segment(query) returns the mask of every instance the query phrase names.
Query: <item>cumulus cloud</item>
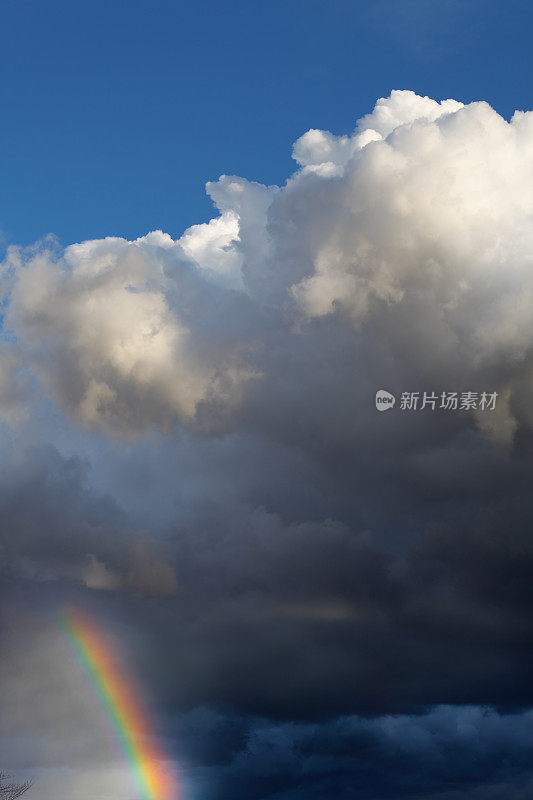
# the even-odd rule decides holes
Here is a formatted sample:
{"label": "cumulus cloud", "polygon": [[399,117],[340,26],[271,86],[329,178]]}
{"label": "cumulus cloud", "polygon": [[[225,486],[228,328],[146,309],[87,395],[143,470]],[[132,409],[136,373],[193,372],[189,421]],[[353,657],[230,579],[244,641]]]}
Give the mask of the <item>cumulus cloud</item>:
{"label": "cumulus cloud", "polygon": [[[33,254],[25,262],[17,249],[11,251],[6,265],[12,282],[5,323],[15,332],[22,353],[22,361],[31,365],[47,387],[83,424],[115,427],[118,431],[139,430],[154,424],[167,425],[172,418],[188,419],[194,416],[198,402],[220,398],[231,403],[234,386],[252,375],[249,371],[244,373],[239,364],[239,346],[225,348],[220,337],[208,350],[202,342],[202,330],[196,339],[190,330],[196,323],[197,310],[213,304],[187,275],[188,265],[176,256],[169,276],[165,269],[168,251],[176,248],[170,237],[156,232],[133,243],[118,239],[87,242],[67,248],[59,258],[47,250]],[[177,305],[169,301],[169,294],[180,297]]]}
{"label": "cumulus cloud", "polygon": [[[0,368],[3,461],[0,465],[0,574],[4,614],[19,621],[28,613],[47,614],[68,600],[88,607],[118,630],[138,671],[172,720],[181,714],[199,721],[203,744],[217,731],[211,756],[200,742],[189,763],[205,796],[265,797],[351,798],[354,779],[367,797],[463,797],[445,781],[451,754],[465,747],[471,755],[456,768],[472,774],[469,797],[500,798],[507,775],[518,796],[527,796],[529,776],[494,769],[485,793],[478,765],[523,749],[510,724],[474,709],[424,711],[441,704],[495,706],[510,712],[533,704],[531,685],[531,452],[533,353],[532,306],[533,114],[518,112],[507,122],[485,103],[438,102],[407,92],[392,92],[344,136],[311,129],[293,145],[297,169],[280,188],[226,175],[206,187],[220,214],[174,238],[157,230],[132,242],[112,237],[61,248],[51,239],[28,250],[12,248],[3,266],[4,336]],[[499,393],[494,412],[375,411],[374,394],[380,387],[392,391],[488,391]],[[5,680],[27,711],[22,684],[38,681],[30,666],[25,674],[9,658]],[[389,769],[382,780],[365,772],[364,760],[344,752],[359,747]],[[443,777],[435,780],[407,750],[411,743]],[[31,636],[20,646],[21,660],[33,658]],[[205,768],[210,757],[225,765],[213,772]],[[43,700],[47,725],[54,714]],[[402,774],[398,759],[413,766]],[[531,725],[524,716],[514,731]]]}
{"label": "cumulus cloud", "polygon": [[[343,177],[329,192],[336,206],[335,223],[324,233],[314,256],[312,274],[292,287],[298,301],[310,317],[333,312],[335,306],[345,307],[357,321],[369,313],[387,313],[386,305],[414,305],[411,311],[428,307],[475,367],[480,358],[491,358],[503,351],[510,357],[521,357],[529,342],[524,326],[531,300],[528,282],[530,241],[528,222],[533,200],[527,175],[531,169],[530,155],[531,117],[517,113],[508,124],[485,103],[472,103],[467,108],[452,102],[442,105],[404,93],[394,93],[388,101],[381,101],[360,127],[376,137],[357,149],[344,166]],[[335,157],[334,150],[323,155],[325,161]],[[381,300],[386,309],[374,308]]]}
{"label": "cumulus cloud", "polygon": [[[531,308],[533,303],[530,218],[532,211],[533,129],[532,114],[517,112],[508,123],[485,103],[436,102],[407,91],[395,91],[358,122],[353,135],[339,137],[324,131],[310,130],[295,143],[294,154],[301,167],[280,190],[225,175],[207,187],[222,215],[186,231],[178,241],[158,231],[133,242],[110,238],[71,246],[62,252],[12,250],[5,266],[7,299],[5,328],[11,331],[19,350],[20,364],[40,379],[44,387],[83,424],[134,434],[155,426],[167,430],[174,425],[219,427],[224,416],[226,430],[253,416],[255,425],[269,426],[256,402],[258,391],[292,415],[315,387],[305,365],[311,359],[331,390],[347,404],[346,372],[354,369],[359,387],[375,383],[377,368],[390,383],[408,380],[477,389],[481,384],[507,398],[498,418],[482,429],[496,440],[510,442],[518,424],[530,425]],[[338,361],[334,376],[327,365],[335,339]],[[329,399],[322,389],[320,417],[331,412]],[[294,384],[280,396],[280,380]],[[331,324],[312,323],[330,317]]]}

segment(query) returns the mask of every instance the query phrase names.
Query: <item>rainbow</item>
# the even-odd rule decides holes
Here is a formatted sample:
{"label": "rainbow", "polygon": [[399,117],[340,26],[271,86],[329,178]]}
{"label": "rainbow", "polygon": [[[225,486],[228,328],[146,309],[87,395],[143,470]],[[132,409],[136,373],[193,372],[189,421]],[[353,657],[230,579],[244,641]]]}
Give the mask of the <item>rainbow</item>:
{"label": "rainbow", "polygon": [[162,770],[165,757],[155,746],[156,739],[148,716],[131,682],[120,668],[112,647],[90,617],[78,610],[66,609],[60,614],[62,627],[73,650],[109,717],[123,752],[131,766],[142,800],[177,800],[178,793],[174,781]]}

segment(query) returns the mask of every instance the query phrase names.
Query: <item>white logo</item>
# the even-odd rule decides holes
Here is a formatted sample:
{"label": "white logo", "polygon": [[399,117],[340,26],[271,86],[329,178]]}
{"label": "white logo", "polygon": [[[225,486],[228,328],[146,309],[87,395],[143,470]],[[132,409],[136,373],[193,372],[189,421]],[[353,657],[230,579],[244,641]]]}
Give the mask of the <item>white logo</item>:
{"label": "white logo", "polygon": [[375,399],[375,403],[377,411],[385,411],[393,408],[397,399],[390,393],[385,390],[381,389],[376,392]]}

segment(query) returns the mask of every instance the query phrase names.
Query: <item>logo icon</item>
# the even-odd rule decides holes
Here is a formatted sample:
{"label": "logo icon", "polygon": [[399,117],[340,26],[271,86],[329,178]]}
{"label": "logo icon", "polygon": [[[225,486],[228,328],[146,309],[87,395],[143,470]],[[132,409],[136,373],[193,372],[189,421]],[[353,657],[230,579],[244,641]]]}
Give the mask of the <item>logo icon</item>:
{"label": "logo icon", "polygon": [[377,411],[385,411],[393,408],[395,404],[396,400],[395,396],[383,389],[381,389],[376,392],[375,399],[375,403]]}

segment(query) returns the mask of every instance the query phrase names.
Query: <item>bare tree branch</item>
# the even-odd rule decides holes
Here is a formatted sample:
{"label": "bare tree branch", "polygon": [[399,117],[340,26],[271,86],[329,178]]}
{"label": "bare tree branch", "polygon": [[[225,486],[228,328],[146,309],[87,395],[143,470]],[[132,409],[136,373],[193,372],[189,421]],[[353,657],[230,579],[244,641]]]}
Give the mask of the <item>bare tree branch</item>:
{"label": "bare tree branch", "polygon": [[0,800],[15,800],[25,794],[32,786],[31,780],[21,784],[10,783],[8,776],[4,773],[0,771]]}

